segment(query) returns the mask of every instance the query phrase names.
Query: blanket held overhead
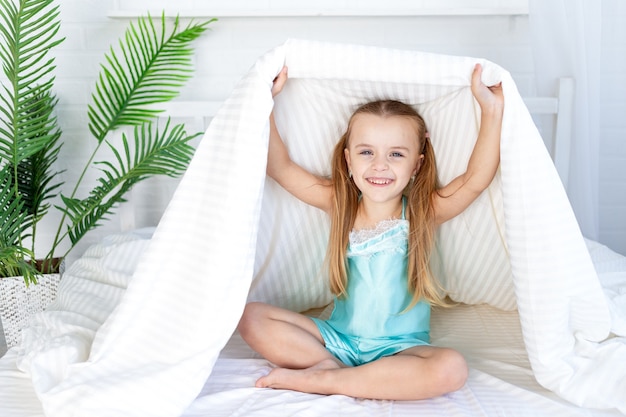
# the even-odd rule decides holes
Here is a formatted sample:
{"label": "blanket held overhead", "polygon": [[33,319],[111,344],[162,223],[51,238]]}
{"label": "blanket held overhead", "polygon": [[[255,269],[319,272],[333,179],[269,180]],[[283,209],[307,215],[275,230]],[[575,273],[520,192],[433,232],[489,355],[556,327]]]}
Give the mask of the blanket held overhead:
{"label": "blanket held overhead", "polygon": [[[247,299],[262,300],[300,311],[330,302],[322,265],[328,228],[324,213],[301,204],[265,177],[269,115],[274,105],[270,90],[273,79],[284,64],[289,67],[290,80],[275,102],[277,124],[295,160],[311,171],[328,176],[330,153],[354,108],[369,99],[394,98],[413,104],[425,117],[435,149],[441,182],[446,182],[464,170],[478,132],[479,114],[469,88],[473,64],[483,63],[485,84],[502,82],[505,98],[500,171],[490,187],[466,212],[440,227],[433,267],[452,299],[469,304],[487,303],[504,310],[519,309],[525,344],[535,376],[539,383],[569,401],[588,408],[617,408],[626,413],[626,332],[614,325],[625,311],[610,309],[566,196],[549,155],[509,73],[493,63],[476,59],[369,47],[291,40],[262,56],[227,99],[209,127],[125,292],[111,287],[86,301],[77,282],[65,276],[58,301],[25,334],[17,365],[32,376],[34,389],[47,415],[58,417],[99,416],[180,416],[207,380],[218,354],[235,329]],[[90,313],[101,304],[106,314]],[[125,407],[115,414],[116,403]]]}

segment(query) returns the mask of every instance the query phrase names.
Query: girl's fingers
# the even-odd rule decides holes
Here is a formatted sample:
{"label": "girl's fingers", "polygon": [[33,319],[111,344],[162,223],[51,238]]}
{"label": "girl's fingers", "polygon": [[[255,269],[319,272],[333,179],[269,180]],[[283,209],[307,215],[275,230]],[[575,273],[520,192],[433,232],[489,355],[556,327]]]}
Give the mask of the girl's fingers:
{"label": "girl's fingers", "polygon": [[477,63],[476,62],[472,75],[472,82],[475,83],[479,83],[481,82],[482,68],[481,64]]}
{"label": "girl's fingers", "polygon": [[275,96],[281,92],[283,87],[287,80],[288,76],[287,68],[285,65],[274,79],[273,82],[272,91],[272,95]]}
{"label": "girl's fingers", "polygon": [[491,86],[485,85],[482,81],[482,68],[481,64],[477,63],[474,68],[471,81],[471,89],[474,96],[482,107],[491,104],[496,104],[502,100],[502,87],[501,82]]}

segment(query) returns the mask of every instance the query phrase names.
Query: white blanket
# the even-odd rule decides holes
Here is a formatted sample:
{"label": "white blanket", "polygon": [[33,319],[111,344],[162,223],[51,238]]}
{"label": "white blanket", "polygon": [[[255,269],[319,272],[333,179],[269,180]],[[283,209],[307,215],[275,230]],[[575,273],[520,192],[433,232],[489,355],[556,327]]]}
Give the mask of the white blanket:
{"label": "white blanket", "polygon": [[[477,59],[345,45],[290,41],[261,57],[222,106],[203,139],[119,305],[116,290],[89,302],[105,304],[106,315],[93,317],[84,313],[95,308],[80,298],[80,289],[71,288],[42,320],[58,321],[34,327],[27,332],[17,364],[32,375],[33,385],[47,416],[61,417],[136,416],[180,416],[199,393],[220,352],[234,330],[247,299],[260,299],[300,311],[329,301],[321,267],[327,224],[323,214],[294,200],[265,177],[269,114],[273,106],[270,90],[272,80],[284,63],[289,66],[290,80],[276,102],[276,121],[295,160],[316,173],[328,174],[329,153],[355,105],[380,97],[398,98],[417,106],[429,125],[443,183],[463,170],[477,134],[479,116],[469,88],[471,70]],[[440,228],[434,268],[453,298],[468,303],[487,303],[503,309],[519,309],[525,343],[536,380],[565,399],[584,407],[617,408],[626,413],[626,338],[610,336],[624,311],[609,305],[552,162],[508,72],[482,59],[486,84],[502,81],[506,103],[502,136],[501,171],[489,189],[463,214]]]}

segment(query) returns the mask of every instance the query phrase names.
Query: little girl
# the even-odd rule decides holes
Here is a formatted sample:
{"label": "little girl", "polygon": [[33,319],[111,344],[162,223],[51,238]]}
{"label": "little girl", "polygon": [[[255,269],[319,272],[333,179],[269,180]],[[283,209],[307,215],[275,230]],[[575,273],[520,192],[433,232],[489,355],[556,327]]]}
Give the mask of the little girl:
{"label": "little girl", "polygon": [[[347,130],[336,146],[333,154],[331,179],[317,177],[293,162],[276,128],[272,114],[270,118],[270,139],[267,173],[295,197],[328,213],[332,221],[327,256],[331,289],[335,296],[333,313],[326,322],[263,303],[248,303],[238,327],[242,337],[252,348],[278,367],[257,381],[256,386],[287,389],[320,394],[342,394],[361,398],[407,400],[430,398],[460,389],[465,383],[468,371],[464,358],[455,350],[429,345],[430,306],[443,304],[436,284],[431,277],[428,264],[436,226],[456,216],[472,203],[491,182],[499,165],[500,135],[504,103],[501,85],[488,87],[481,82],[482,67],[477,64],[472,74],[471,90],[481,109],[480,131],[465,173],[438,189],[434,154],[424,120],[412,107],[397,101],[385,100],[368,103],[358,108],[350,119]],[[272,93],[278,95],[287,80],[287,71],[284,67],[274,82]]]}

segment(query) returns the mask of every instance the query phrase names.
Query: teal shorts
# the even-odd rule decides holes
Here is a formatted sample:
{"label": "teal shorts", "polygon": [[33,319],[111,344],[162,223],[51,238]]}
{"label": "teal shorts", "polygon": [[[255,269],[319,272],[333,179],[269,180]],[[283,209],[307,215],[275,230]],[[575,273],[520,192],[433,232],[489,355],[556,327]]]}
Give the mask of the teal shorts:
{"label": "teal shorts", "polygon": [[429,345],[429,333],[416,333],[398,336],[375,338],[364,338],[345,334],[338,331],[323,319],[312,318],[319,330],[324,340],[326,349],[330,352],[343,363],[349,366],[357,366],[374,361],[385,356],[391,356],[412,347]]}

